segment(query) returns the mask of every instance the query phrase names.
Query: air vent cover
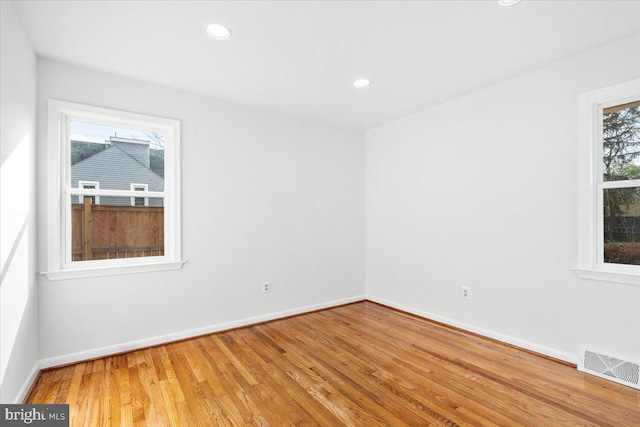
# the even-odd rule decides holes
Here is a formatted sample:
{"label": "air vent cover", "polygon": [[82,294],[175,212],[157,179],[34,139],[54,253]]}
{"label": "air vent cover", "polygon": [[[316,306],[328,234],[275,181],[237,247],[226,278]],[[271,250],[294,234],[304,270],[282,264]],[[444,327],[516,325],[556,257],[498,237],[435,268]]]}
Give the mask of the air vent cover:
{"label": "air vent cover", "polygon": [[612,381],[635,388],[640,390],[640,363],[632,361],[619,357],[613,357],[591,349],[581,348],[578,369],[580,371],[592,374]]}

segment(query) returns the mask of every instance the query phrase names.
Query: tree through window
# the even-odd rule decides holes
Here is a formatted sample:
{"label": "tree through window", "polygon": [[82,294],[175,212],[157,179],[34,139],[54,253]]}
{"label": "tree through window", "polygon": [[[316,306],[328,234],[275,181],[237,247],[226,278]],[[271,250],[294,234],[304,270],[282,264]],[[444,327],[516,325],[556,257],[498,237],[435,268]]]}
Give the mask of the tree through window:
{"label": "tree through window", "polygon": [[604,263],[640,265],[640,100],[603,109],[602,134],[602,178],[603,248]]}

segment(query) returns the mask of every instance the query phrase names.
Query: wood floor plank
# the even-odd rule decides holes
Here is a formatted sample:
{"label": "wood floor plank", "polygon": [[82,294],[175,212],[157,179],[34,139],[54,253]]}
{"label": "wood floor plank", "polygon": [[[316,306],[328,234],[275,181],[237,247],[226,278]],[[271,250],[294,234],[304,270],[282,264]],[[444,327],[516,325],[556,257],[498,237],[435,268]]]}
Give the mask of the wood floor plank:
{"label": "wood floor plank", "polygon": [[181,403],[185,402],[185,398],[181,388],[177,379],[177,375],[172,364],[166,347],[160,347],[160,352],[161,362],[163,365],[166,377],[171,389],[173,400],[177,403]]}
{"label": "wood floor plank", "polygon": [[140,382],[139,370],[137,364],[137,360],[136,353],[134,352],[128,354],[128,370],[131,401],[131,416],[134,424],[144,423],[145,418],[143,405],[143,401]]}
{"label": "wood floor plank", "polygon": [[640,426],[640,391],[579,372],[572,366],[515,347],[369,302],[361,302],[284,319],[52,369],[41,372],[25,403],[69,403],[71,426],[286,426],[291,425],[344,426],[599,426]]}

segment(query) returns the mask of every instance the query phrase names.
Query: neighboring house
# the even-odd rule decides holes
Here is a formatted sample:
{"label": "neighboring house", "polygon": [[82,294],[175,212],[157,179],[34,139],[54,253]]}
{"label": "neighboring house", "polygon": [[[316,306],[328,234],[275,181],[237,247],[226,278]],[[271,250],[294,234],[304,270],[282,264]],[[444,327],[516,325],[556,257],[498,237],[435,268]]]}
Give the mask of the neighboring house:
{"label": "neighboring house", "polygon": [[[71,177],[72,187],[79,188],[97,188],[101,189],[149,191],[164,191],[163,167],[162,150],[150,150],[150,141],[116,137],[110,137],[106,144],[95,144],[78,141],[71,141],[72,156]],[[162,206],[162,199],[152,199],[141,197],[103,197],[97,196],[92,198],[95,204],[102,204],[126,206]],[[83,203],[84,198],[80,196],[75,196],[71,198],[73,203]]]}

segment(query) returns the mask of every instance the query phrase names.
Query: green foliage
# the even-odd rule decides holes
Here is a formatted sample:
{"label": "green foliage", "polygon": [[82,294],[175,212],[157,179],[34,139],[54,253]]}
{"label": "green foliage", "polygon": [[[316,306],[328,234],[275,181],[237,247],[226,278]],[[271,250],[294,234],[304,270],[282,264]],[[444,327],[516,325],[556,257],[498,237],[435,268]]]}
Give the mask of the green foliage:
{"label": "green foliage", "polygon": [[[640,107],[633,107],[612,112],[603,116],[603,181],[622,181],[640,179],[640,165],[636,163],[640,155]],[[605,222],[604,237],[606,242],[632,241],[637,239],[635,230],[619,230],[619,225],[625,223],[624,219],[629,213],[632,206],[640,205],[640,188],[636,187],[609,189],[604,191],[603,198],[603,203]]]}
{"label": "green foliage", "polygon": [[604,115],[603,120],[603,170],[605,181],[625,179],[632,179],[625,176],[625,171],[629,172],[627,167],[633,164],[634,160],[640,156],[640,107],[634,107],[617,111]]}
{"label": "green foliage", "polygon": [[104,144],[79,141],[71,141],[71,165],[75,164],[104,150],[110,145]]}
{"label": "green foliage", "polygon": [[150,169],[154,172],[159,176],[164,179],[164,150],[151,149],[149,150],[150,156]]}
{"label": "green foliage", "polygon": [[626,164],[622,169],[622,175],[626,177],[628,179],[640,179],[640,165],[632,164]]}

